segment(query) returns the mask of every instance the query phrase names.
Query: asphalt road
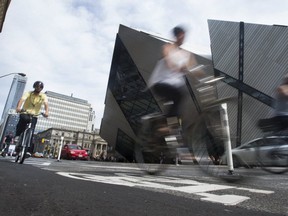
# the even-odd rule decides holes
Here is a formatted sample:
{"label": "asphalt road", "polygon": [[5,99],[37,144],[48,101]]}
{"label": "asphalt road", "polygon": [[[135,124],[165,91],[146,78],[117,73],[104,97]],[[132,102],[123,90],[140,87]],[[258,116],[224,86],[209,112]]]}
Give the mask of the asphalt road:
{"label": "asphalt road", "polygon": [[288,215],[287,201],[288,175],[272,176],[257,170],[253,171],[254,175],[247,181],[239,183],[225,183],[204,175],[195,168],[184,166],[173,166],[162,176],[145,176],[134,164],[102,163],[90,161],[64,161],[58,162],[54,160],[30,158],[22,165],[13,163],[11,158],[0,158],[0,203],[1,215],[50,216],[68,215],[79,216],[101,215],[106,216],[121,215],[129,216],[140,215],[163,215],[168,216],[197,215],[202,216],[219,215],[223,216],[228,215],[238,216],[243,215],[247,216],[270,215]]}

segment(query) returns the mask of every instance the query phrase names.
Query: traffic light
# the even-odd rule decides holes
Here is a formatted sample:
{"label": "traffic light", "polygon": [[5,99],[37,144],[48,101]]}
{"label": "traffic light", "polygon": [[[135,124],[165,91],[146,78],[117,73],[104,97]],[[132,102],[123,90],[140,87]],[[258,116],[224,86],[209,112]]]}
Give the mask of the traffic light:
{"label": "traffic light", "polygon": [[41,142],[44,143],[45,142],[45,138],[42,138]]}

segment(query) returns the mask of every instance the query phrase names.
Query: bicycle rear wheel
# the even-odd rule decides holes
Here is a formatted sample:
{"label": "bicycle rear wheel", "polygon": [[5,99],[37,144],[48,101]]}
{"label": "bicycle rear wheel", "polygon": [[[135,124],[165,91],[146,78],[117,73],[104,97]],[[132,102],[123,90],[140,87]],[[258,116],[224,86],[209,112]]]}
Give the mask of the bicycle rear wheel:
{"label": "bicycle rear wheel", "polygon": [[156,133],[157,127],[159,123],[163,121],[161,114],[153,116],[149,116],[149,119],[143,120],[142,124],[137,137],[137,141],[135,145],[134,154],[137,164],[141,170],[150,175],[155,175],[160,173],[167,169],[167,164],[170,157],[170,152],[166,144],[164,137]]}
{"label": "bicycle rear wheel", "polygon": [[262,142],[256,149],[256,153],[259,164],[262,169],[270,173],[275,174],[282,174],[288,172],[288,153],[287,140],[287,136],[286,138],[279,136],[265,136],[262,141]]}
{"label": "bicycle rear wheel", "polygon": [[[219,108],[222,102],[216,102],[215,105],[204,110],[192,127],[190,128],[188,140],[189,147],[192,148],[193,155],[199,166],[205,173],[230,182],[234,182],[242,179],[242,175],[236,174],[233,170],[229,170],[227,165],[221,165],[221,159],[225,154],[227,142],[229,138],[227,135],[225,128],[225,122],[223,126],[223,120],[221,117],[220,109]],[[222,99],[223,103],[228,103],[227,105],[233,108],[236,104],[234,98],[229,99]]]}

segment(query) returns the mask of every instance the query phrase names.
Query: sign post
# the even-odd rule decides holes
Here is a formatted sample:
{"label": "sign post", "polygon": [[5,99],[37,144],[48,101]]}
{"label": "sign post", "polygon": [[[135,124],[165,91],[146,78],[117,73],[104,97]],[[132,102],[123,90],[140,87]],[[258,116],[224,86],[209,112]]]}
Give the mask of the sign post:
{"label": "sign post", "polygon": [[57,161],[59,162],[60,160],[62,147],[63,145],[64,138],[65,137],[61,136],[61,143],[58,150],[58,157]]}

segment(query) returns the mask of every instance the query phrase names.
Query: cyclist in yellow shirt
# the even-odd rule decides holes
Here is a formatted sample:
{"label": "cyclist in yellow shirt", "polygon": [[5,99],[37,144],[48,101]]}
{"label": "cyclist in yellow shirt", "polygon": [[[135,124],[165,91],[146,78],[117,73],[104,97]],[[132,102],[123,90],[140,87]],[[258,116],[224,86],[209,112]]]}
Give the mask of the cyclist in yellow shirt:
{"label": "cyclist in yellow shirt", "polygon": [[39,115],[40,114],[42,105],[44,105],[44,117],[48,117],[49,113],[48,104],[48,100],[46,94],[40,92],[43,90],[44,86],[43,82],[39,81],[36,81],[33,85],[34,91],[25,92],[18,102],[16,110],[17,113],[20,113],[20,117],[18,123],[16,127],[16,137],[20,136],[22,134],[21,133],[25,131],[26,127],[30,120],[29,114],[32,115],[36,115],[32,117],[32,127],[33,133],[36,126],[37,120],[37,115]]}

